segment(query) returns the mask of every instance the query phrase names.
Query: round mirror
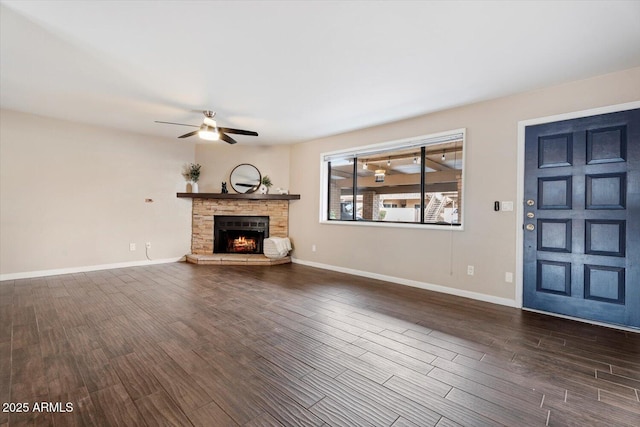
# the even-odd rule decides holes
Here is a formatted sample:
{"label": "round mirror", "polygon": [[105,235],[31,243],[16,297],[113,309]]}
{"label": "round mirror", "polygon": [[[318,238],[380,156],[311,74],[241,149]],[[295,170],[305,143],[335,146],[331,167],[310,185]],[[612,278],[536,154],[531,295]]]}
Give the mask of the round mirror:
{"label": "round mirror", "polygon": [[261,175],[259,171],[255,166],[248,164],[240,164],[233,169],[230,176],[230,183],[233,189],[238,193],[253,193],[258,189],[261,183]]}

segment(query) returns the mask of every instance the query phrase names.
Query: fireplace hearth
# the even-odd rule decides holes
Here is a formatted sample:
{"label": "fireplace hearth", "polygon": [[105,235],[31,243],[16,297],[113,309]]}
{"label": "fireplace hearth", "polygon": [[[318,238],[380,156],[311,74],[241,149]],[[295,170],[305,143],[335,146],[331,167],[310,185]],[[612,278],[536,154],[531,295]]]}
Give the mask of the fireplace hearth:
{"label": "fireplace hearth", "polygon": [[214,215],[214,253],[256,254],[263,254],[263,239],[269,237],[269,216],[226,216]]}

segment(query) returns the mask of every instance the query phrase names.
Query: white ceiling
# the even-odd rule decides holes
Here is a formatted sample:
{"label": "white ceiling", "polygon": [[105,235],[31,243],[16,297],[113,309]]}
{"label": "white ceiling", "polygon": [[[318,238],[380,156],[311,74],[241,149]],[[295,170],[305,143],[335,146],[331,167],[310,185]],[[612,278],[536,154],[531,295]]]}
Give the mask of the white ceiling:
{"label": "white ceiling", "polygon": [[21,1],[1,1],[1,104],[3,108],[172,138],[189,130],[183,127],[155,124],[154,120],[201,124],[202,116],[189,110],[213,109],[221,126],[256,130],[260,137],[237,136],[242,144],[271,144],[299,142],[479,101],[640,66],[640,1],[524,1],[418,2],[272,1],[244,2],[174,1]]}

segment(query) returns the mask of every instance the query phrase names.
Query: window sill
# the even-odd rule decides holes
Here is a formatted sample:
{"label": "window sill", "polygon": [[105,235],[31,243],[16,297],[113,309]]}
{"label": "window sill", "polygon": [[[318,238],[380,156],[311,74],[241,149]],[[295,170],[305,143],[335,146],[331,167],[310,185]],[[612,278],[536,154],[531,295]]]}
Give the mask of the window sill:
{"label": "window sill", "polygon": [[328,220],[320,220],[320,224],[345,226],[367,226],[372,227],[395,228],[402,228],[417,229],[430,230],[453,231],[464,231],[464,225],[440,225],[430,224],[410,223],[388,222],[360,221],[350,221]]}

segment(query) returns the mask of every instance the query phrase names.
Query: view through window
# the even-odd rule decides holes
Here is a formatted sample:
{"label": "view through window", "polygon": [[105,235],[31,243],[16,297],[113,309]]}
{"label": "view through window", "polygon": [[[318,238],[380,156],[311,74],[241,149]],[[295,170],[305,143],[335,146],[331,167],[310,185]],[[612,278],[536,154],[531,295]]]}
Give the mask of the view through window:
{"label": "view through window", "polygon": [[322,219],[329,221],[354,221],[396,223],[408,223],[458,226],[462,224],[462,208],[464,130],[448,133],[359,148],[344,152],[328,153],[323,156],[323,166],[326,178],[324,189],[325,204]]}

